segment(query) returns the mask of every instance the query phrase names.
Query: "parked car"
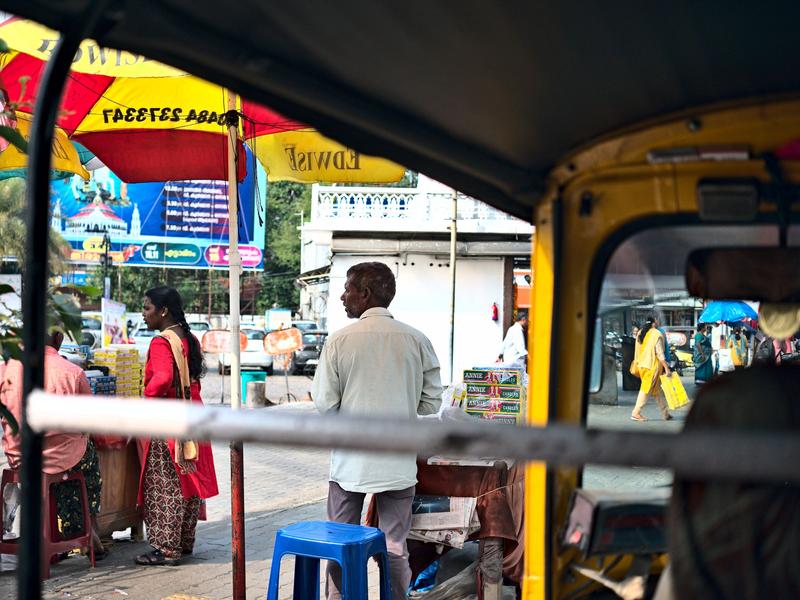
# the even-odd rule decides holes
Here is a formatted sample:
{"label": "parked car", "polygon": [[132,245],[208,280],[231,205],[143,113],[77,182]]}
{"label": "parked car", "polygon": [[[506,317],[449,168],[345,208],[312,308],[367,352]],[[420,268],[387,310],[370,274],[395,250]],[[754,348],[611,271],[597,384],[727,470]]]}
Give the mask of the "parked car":
{"label": "parked car", "polygon": [[102,319],[98,316],[90,316],[84,315],[81,320],[82,322],[82,330],[95,330],[100,331],[102,328]]}
{"label": "parked car", "polygon": [[290,374],[312,374],[316,369],[321,351],[328,333],[324,331],[311,331],[303,332],[303,347],[294,352],[291,360],[290,369]]}
{"label": "parked car", "polygon": [[153,337],[157,334],[156,330],[149,330],[146,326],[142,326],[136,328],[130,336],[141,357],[142,356],[146,355]]}
{"label": "parked car", "polygon": [[292,321],[291,326],[299,329],[303,332],[311,331],[315,331],[319,329],[319,325],[317,322],[308,320],[299,320],[297,321]]}
{"label": "parked car", "polygon": [[[272,375],[274,369],[272,356],[266,353],[264,346],[264,342],[265,332],[260,329],[251,329],[241,329],[241,332],[245,334],[248,340],[246,349],[240,353],[240,364],[242,369],[263,369],[268,375]],[[219,361],[218,368],[218,374],[230,373],[230,353],[221,353],[217,356]]]}
{"label": "parked car", "polygon": [[79,340],[79,344],[87,346],[92,350],[102,347],[102,330],[98,329],[83,329],[81,332],[81,339]]}
{"label": "parked car", "polygon": [[210,324],[206,321],[193,321],[188,323],[189,327],[192,333],[201,344],[202,340],[204,334],[211,329]]}

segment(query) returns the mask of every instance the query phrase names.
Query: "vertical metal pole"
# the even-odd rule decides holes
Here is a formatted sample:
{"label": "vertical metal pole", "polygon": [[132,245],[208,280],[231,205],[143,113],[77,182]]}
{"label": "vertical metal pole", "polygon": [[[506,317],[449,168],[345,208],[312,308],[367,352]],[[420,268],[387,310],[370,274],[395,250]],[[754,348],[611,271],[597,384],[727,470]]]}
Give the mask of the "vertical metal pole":
{"label": "vertical metal pole", "polygon": [[[231,400],[231,408],[238,411],[241,407],[240,326],[240,289],[241,259],[238,248],[238,183],[236,163],[236,153],[238,149],[238,116],[236,112],[237,96],[228,90],[228,127],[229,253],[231,366],[230,388]],[[232,562],[233,593],[231,597],[235,600],[246,600],[244,505],[243,446],[240,441],[230,443],[231,481]]]}
{"label": "vertical metal pole", "polygon": [[207,318],[210,326],[211,325],[212,311],[212,304],[213,300],[212,293],[212,269],[209,265],[208,272],[208,297]]}
{"label": "vertical metal pole", "polygon": [[18,566],[18,599],[23,600],[38,600],[41,596],[42,527],[42,437],[32,431],[27,422],[26,414],[28,394],[44,385],[44,348],[47,331],[46,314],[46,295],[48,276],[49,196],[52,140],[63,88],[74,56],[86,31],[91,30],[106,5],[105,0],[91,4],[84,18],[74,21],[79,25],[73,30],[65,32],[59,40],[40,80],[29,144],[29,167],[27,193],[27,206],[26,266],[23,276],[22,308],[23,312],[23,364],[24,368],[21,434],[22,440],[22,464],[21,468],[22,500],[21,545]]}
{"label": "vertical metal pole", "polygon": [[456,273],[457,228],[457,220],[458,216],[457,207],[457,191],[453,189],[452,201],[452,205],[450,247],[450,300],[449,311],[450,325],[449,346],[450,364],[449,362],[450,374],[450,382],[455,381],[454,372],[454,344],[455,322]]}

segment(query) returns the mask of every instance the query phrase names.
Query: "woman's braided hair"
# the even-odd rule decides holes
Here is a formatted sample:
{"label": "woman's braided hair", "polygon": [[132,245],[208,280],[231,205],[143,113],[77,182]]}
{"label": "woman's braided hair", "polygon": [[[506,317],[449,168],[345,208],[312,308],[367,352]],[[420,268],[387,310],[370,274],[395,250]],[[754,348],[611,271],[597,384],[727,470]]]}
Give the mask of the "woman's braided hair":
{"label": "woman's braided hair", "polygon": [[192,379],[198,379],[204,376],[206,371],[202,350],[196,337],[192,334],[184,313],[181,296],[176,289],[166,286],[159,286],[148,290],[145,294],[158,309],[166,308],[172,317],[185,333],[189,343],[189,374]]}

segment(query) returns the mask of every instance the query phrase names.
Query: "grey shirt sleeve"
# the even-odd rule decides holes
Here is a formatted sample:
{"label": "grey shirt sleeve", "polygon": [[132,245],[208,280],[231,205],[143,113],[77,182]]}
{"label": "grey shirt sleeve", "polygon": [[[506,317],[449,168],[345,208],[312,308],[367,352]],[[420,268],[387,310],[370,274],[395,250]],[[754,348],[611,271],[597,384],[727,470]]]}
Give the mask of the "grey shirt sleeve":
{"label": "grey shirt sleeve", "polygon": [[422,415],[437,413],[441,404],[442,387],[440,377],[440,367],[439,362],[431,343],[426,337],[419,341],[422,361],[423,377],[421,395],[417,410],[417,414]]}

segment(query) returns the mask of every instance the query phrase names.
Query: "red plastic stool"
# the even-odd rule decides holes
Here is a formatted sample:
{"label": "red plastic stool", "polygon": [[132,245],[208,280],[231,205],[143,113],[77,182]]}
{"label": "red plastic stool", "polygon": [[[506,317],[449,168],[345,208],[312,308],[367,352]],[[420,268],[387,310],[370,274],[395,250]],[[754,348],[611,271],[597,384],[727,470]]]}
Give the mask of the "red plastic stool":
{"label": "red plastic stool", "polygon": [[[81,472],[77,471],[71,473],[65,472],[54,474],[43,473],[43,488],[42,492],[43,504],[43,540],[41,566],[43,579],[48,579],[50,575],[50,564],[52,557],[80,546],[88,546],[91,567],[95,566],[94,548],[85,479]],[[51,494],[52,485],[64,483],[68,481],[78,481],[82,501],[84,529],[82,534],[68,539],[62,538],[58,529],[56,501],[55,494]],[[20,484],[20,476],[18,470],[4,469],[0,481],[0,495],[7,484],[13,483]],[[5,541],[0,538],[0,553],[18,555],[19,539]]]}

